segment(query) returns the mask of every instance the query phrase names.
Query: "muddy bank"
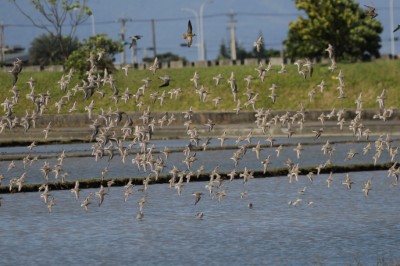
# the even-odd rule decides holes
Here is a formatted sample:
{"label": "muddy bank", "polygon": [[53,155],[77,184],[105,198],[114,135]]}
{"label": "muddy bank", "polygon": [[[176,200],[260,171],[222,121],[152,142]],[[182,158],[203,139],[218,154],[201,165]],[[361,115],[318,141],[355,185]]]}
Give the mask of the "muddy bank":
{"label": "muddy bank", "polygon": [[[321,174],[327,174],[331,172],[335,174],[364,171],[388,170],[394,163],[382,163],[380,164],[365,164],[343,165],[332,165],[321,169]],[[124,186],[131,180],[134,185],[139,186],[143,185],[143,181],[146,179],[147,175],[145,176],[134,177],[108,178],[102,181],[101,178],[85,179],[79,180],[80,189],[97,188],[101,185],[106,186],[109,181],[113,181],[113,186]],[[259,178],[280,177],[284,178],[287,176],[288,172],[287,168],[278,168],[269,170],[264,175],[263,171],[253,171],[253,178]],[[18,191],[16,185],[10,190],[9,186],[0,186],[0,194],[24,192],[39,192],[39,187],[43,184],[28,184],[22,186],[21,191]],[[75,187],[75,181],[70,181],[66,182],[48,182],[49,190],[69,190]],[[156,181],[153,176],[148,184],[161,184],[168,183],[171,178],[171,174],[160,175]],[[203,173],[198,178],[193,177],[190,182],[209,181],[210,179],[210,173]],[[306,178],[307,173],[316,169],[314,167],[299,168],[299,178]],[[222,179],[229,180],[228,173],[224,172],[220,173]],[[236,179],[240,179],[238,176]]]}

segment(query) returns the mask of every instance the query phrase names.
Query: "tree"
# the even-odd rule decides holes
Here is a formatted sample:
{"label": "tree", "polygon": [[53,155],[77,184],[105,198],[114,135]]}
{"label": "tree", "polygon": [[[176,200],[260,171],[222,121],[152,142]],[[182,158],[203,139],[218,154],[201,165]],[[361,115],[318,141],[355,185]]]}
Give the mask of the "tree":
{"label": "tree", "polygon": [[383,30],[380,22],[370,17],[366,16],[366,11],[360,8],[358,3],[351,0],[295,0],[296,7],[306,13],[307,17],[299,16],[297,21],[289,23],[289,28],[288,37],[284,42],[286,49],[287,56],[291,58],[302,57],[319,58],[328,54],[325,51],[329,44],[333,45],[335,52],[335,56],[338,58],[354,60],[365,58],[367,56],[372,56],[379,57],[380,39],[379,35]]}
{"label": "tree", "polygon": [[[238,60],[242,60],[248,58],[267,59],[271,57],[281,56],[280,55],[280,51],[273,49],[265,49],[264,44],[261,47],[260,52],[257,52],[256,48],[254,47],[249,51],[248,51],[243,47],[244,46],[240,44],[235,46],[237,47],[236,51],[237,57]],[[230,57],[230,49],[228,49],[226,45],[224,40],[223,39],[220,46],[219,53],[217,59],[229,59]]]}
{"label": "tree", "polygon": [[86,21],[92,13],[88,6],[86,4],[88,0],[32,0],[30,1],[34,8],[40,14],[41,19],[34,18],[25,11],[20,5],[18,0],[10,0],[23,15],[30,20],[31,23],[36,27],[44,30],[55,38],[59,47],[59,51],[65,60],[68,56],[75,39],[76,30],[78,26]]}
{"label": "tree", "polygon": [[221,44],[219,49],[219,53],[217,59],[225,59],[230,58],[230,52],[225,43],[225,41],[226,40],[222,39]]}
{"label": "tree", "polygon": [[106,68],[109,74],[110,73],[115,70],[114,63],[115,60],[114,55],[118,53],[122,52],[123,47],[120,41],[114,41],[110,38],[104,34],[100,34],[95,36],[89,37],[89,39],[85,39],[80,43],[78,47],[68,58],[65,63],[66,70],[73,68],[80,75],[81,79],[90,68],[89,58],[91,53],[96,59],[97,64],[97,69],[101,72]]}
{"label": "tree", "polygon": [[[181,57],[177,55],[170,52],[168,52],[161,54],[157,54],[158,62],[164,63],[165,62],[176,61],[180,61],[187,62],[187,60],[185,57]],[[146,57],[144,59],[143,57],[143,62],[152,63],[154,60],[154,58]]]}
{"label": "tree", "polygon": [[[29,52],[29,59],[31,64],[43,66],[47,65],[56,64],[64,64],[64,56],[61,51],[58,42],[57,38],[53,35],[49,34],[43,34],[33,40],[30,47]],[[78,48],[78,39],[76,38],[70,41],[69,37],[63,37],[63,43],[67,43],[71,45],[65,45],[69,49],[66,53],[70,54]]]}

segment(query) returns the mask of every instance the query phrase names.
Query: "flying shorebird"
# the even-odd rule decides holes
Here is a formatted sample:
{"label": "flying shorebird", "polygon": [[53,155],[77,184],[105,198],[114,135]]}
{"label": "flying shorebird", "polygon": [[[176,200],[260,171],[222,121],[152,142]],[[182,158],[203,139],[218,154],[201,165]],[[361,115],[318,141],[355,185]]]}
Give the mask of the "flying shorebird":
{"label": "flying shorebird", "polygon": [[369,193],[370,189],[371,191],[372,182],[370,178],[364,185],[364,188],[361,190],[364,192],[364,196],[367,197]]}
{"label": "flying shorebird", "polygon": [[163,84],[159,86],[160,88],[163,87],[169,86],[171,78],[169,75],[165,75],[167,76],[159,77],[159,78],[165,82]]}
{"label": "flying shorebird", "polygon": [[222,80],[223,78],[221,74],[216,75],[218,76],[213,77],[213,80],[217,81],[216,82],[216,86],[218,86],[220,82],[221,78]]}
{"label": "flying shorebird", "polygon": [[141,39],[143,36],[139,35],[136,35],[128,37],[132,40],[131,41],[129,48],[130,49],[135,45],[136,47],[137,40]]}
{"label": "flying shorebird", "polygon": [[88,205],[91,204],[90,199],[90,198],[93,194],[93,192],[91,193],[82,201],[81,206],[82,207],[86,210],[84,211],[88,211]]}
{"label": "flying shorebird", "polygon": [[149,66],[149,71],[150,69],[153,73],[154,75],[156,72],[159,68],[158,62],[158,58],[156,57],[155,57],[152,65]]}
{"label": "flying shorebird", "polygon": [[263,44],[263,41],[262,36],[259,36],[259,37],[256,42],[253,43],[254,47],[256,47],[256,51],[259,52],[260,52],[261,48]]}
{"label": "flying shorebird", "polygon": [[379,13],[376,13],[375,9],[376,11],[375,7],[367,5],[364,5],[366,8],[367,6],[366,15],[372,17],[370,18],[374,18],[379,15],[377,14]]}
{"label": "flying shorebird", "polygon": [[106,193],[104,188],[102,184],[100,187],[100,190],[97,192],[95,192],[95,195],[99,197],[99,201],[98,206],[101,206],[102,202],[103,204],[104,198],[104,196],[108,193]]}
{"label": "flying shorebird", "polygon": [[17,60],[13,62],[13,67],[9,72],[13,77],[13,86],[15,85],[18,79],[18,76],[19,74],[22,70],[22,64],[23,62],[18,57]]}
{"label": "flying shorebird", "polygon": [[203,196],[203,193],[201,192],[193,192],[192,195],[195,196],[196,199],[194,205],[195,205],[200,201],[201,197],[202,194]]}
{"label": "flying shorebird", "polygon": [[344,185],[346,185],[347,189],[348,189],[350,190],[353,183],[354,185],[354,182],[352,182],[350,177],[349,174],[346,174],[346,178],[344,182],[341,183]]}
{"label": "flying shorebird", "polygon": [[328,48],[325,49],[326,52],[327,50],[330,59],[334,58],[334,47],[330,44],[328,44]]}
{"label": "flying shorebird", "polygon": [[323,128],[321,128],[317,130],[313,130],[311,131],[315,134],[314,139],[315,140],[320,138],[323,131]]}
{"label": "flying shorebird", "polygon": [[189,19],[188,24],[187,32],[183,34],[183,38],[186,39],[187,39],[187,44],[189,48],[192,44],[192,38],[197,35],[194,33],[192,33],[192,25],[190,20]]}
{"label": "flying shorebird", "polygon": [[71,192],[75,194],[75,197],[78,201],[79,197],[79,194],[80,190],[79,186],[79,182],[78,179],[75,183],[75,185],[73,189],[71,189]]}

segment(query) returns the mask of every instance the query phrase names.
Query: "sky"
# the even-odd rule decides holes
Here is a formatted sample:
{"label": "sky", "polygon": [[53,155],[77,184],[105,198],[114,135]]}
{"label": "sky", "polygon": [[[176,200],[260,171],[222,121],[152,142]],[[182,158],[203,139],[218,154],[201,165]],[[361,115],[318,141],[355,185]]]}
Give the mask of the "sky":
{"label": "sky", "polygon": [[[94,14],[77,30],[77,38],[82,39],[90,37],[94,30],[96,34],[105,33],[114,40],[118,40],[121,28],[120,18],[126,18],[126,37],[138,34],[144,36],[138,43],[138,57],[139,63],[144,56],[153,57],[153,52],[147,49],[153,47],[152,28],[151,20],[154,18],[156,47],[158,54],[168,52],[184,57],[190,61],[195,61],[199,59],[199,54],[197,42],[200,38],[199,22],[194,13],[199,14],[201,6],[203,6],[203,26],[206,60],[213,60],[217,58],[220,46],[223,41],[227,44],[230,38],[229,26],[230,14],[234,13],[234,21],[237,44],[248,50],[252,49],[252,45],[261,33],[264,38],[264,48],[282,50],[282,42],[287,36],[289,22],[295,21],[301,12],[296,9],[293,0],[152,0],[88,0],[88,4]],[[5,24],[5,44],[9,46],[21,46],[28,49],[32,40],[45,32],[33,26],[15,7],[10,0],[0,0],[0,23]],[[375,18],[382,23],[384,30],[381,35],[382,43],[381,54],[387,54],[391,52],[390,41],[390,17],[389,0],[362,0],[357,1],[361,6],[365,4],[375,6],[379,15]],[[193,40],[194,45],[190,48],[179,45],[184,42],[181,35],[186,31],[188,19],[193,23],[193,30],[198,36]],[[35,19],[41,19],[31,5],[29,0],[17,0],[27,13],[31,14]],[[394,20],[395,26],[400,23],[400,0],[394,0]],[[126,61],[131,62],[131,53],[127,50]],[[396,41],[396,54],[400,52],[400,44]],[[117,54],[116,63],[120,62],[121,56]]]}

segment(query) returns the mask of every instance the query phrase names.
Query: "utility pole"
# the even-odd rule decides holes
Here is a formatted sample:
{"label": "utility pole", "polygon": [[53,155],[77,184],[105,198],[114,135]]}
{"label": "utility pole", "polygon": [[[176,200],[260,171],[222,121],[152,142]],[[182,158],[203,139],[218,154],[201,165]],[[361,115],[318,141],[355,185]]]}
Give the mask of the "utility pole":
{"label": "utility pole", "polygon": [[152,26],[152,35],[153,51],[154,56],[155,58],[157,54],[156,45],[156,41],[155,26],[155,20],[153,19],[151,20]]}
{"label": "utility pole", "polygon": [[229,14],[230,22],[230,44],[231,60],[235,60],[237,59],[236,48],[236,40],[235,31],[235,27],[234,23],[235,23],[234,17],[235,15],[232,10],[232,12]]}
{"label": "utility pole", "polygon": [[393,0],[389,0],[390,2],[390,30],[391,48],[391,53],[393,57],[394,59],[396,55],[395,49],[395,45],[394,32],[394,13]]}
{"label": "utility pole", "polygon": [[121,22],[121,30],[120,34],[121,42],[123,45],[123,49],[121,55],[121,65],[127,64],[126,63],[126,56],[125,45],[125,41],[126,23],[128,21],[132,21],[132,19],[125,18],[125,16],[122,18],[118,19],[118,22]]}
{"label": "utility pole", "polygon": [[0,62],[4,62],[5,60],[5,49],[4,32],[4,26],[3,22],[1,22],[0,27],[1,34],[0,37],[0,50],[1,48],[0,55]]}

